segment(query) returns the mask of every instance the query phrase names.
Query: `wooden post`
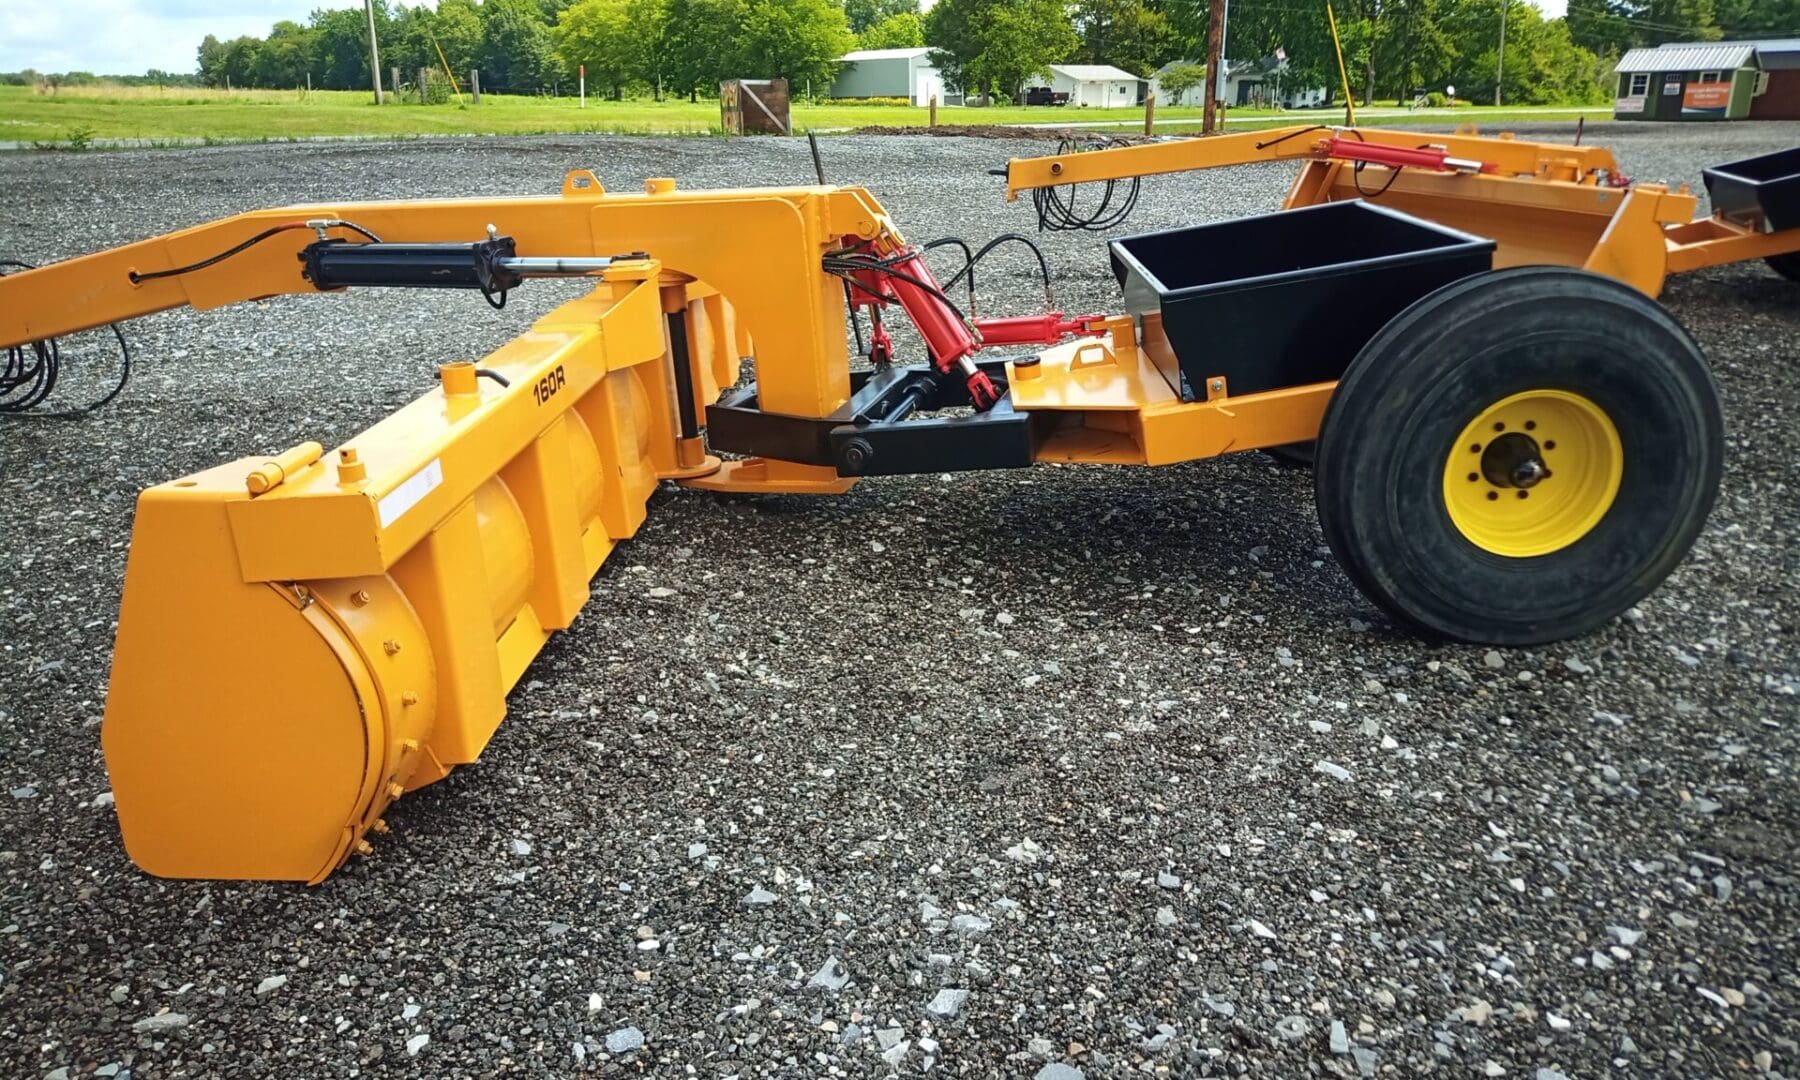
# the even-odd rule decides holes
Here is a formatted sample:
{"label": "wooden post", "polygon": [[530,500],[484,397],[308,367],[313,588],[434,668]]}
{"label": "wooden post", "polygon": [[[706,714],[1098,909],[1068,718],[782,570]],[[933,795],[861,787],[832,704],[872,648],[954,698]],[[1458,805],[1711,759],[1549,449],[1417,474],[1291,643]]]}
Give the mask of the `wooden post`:
{"label": "wooden post", "polygon": [[929,126],[935,129],[938,125],[938,107],[939,103],[937,94],[933,94],[929,99]]}
{"label": "wooden post", "polygon": [[1214,134],[1220,84],[1224,64],[1223,31],[1225,0],[1211,0],[1208,42],[1207,86],[1204,98],[1203,125],[1202,134]]}
{"label": "wooden post", "polygon": [[1499,34],[1499,42],[1497,56],[1497,77],[1494,100],[1494,105],[1499,108],[1503,102],[1504,58],[1506,35],[1507,0],[1502,0],[1501,4]]}
{"label": "wooden post", "polygon": [[472,68],[470,71],[470,85],[473,103],[479,105],[481,93],[478,68]]}
{"label": "wooden post", "polygon": [[1145,136],[1154,136],[1154,120],[1156,97],[1155,90],[1147,92],[1145,100],[1144,131]]}
{"label": "wooden post", "polygon": [[399,66],[392,66],[389,75],[390,77],[389,86],[392,91],[397,94],[401,86],[400,71]]}
{"label": "wooden post", "polygon": [[421,105],[428,103],[427,92],[430,68],[426,67],[419,68],[418,85],[418,90]]}
{"label": "wooden post", "polygon": [[365,0],[365,10],[367,19],[371,65],[371,73],[375,102],[378,106],[384,103],[384,97],[379,64],[379,54],[376,33],[376,26],[372,0]]}

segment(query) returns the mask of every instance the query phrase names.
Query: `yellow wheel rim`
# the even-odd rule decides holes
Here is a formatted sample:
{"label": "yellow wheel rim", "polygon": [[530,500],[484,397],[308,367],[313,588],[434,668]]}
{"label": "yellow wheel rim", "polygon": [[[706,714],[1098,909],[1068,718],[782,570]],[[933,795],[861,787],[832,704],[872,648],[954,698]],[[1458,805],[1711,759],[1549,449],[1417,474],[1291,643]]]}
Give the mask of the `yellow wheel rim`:
{"label": "yellow wheel rim", "polygon": [[1487,407],[1467,425],[1447,455],[1442,487],[1448,513],[1459,532],[1477,547],[1502,556],[1525,558],[1555,552],[1580,540],[1604,517],[1616,498],[1623,471],[1623,453],[1617,429],[1605,411],[1584,396],[1560,390],[1542,389],[1514,394]]}

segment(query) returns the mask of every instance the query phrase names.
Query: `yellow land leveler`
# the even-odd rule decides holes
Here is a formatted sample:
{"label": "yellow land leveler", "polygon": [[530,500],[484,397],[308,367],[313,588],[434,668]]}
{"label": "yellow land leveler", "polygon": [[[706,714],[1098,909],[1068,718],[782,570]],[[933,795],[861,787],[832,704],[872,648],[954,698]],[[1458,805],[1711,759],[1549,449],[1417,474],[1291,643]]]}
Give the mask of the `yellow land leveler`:
{"label": "yellow land leveler", "polygon": [[[382,286],[471,289],[496,304],[531,278],[581,276],[595,285],[480,362],[445,362],[438,386],[329,453],[317,443],[241,459],[147,489],[138,499],[102,737],[127,851],[159,876],[322,880],[381,832],[392,800],[476,760],[505,712],[505,697],[552,632],[572,625],[603,559],[638,527],[659,481],[712,491],[839,493],[864,476],[1069,462],[1156,465],[1315,440],[1318,513],[1327,539],[1355,584],[1399,620],[1427,634],[1502,645],[1549,641],[1593,629],[1643,597],[1686,555],[1714,499],[1722,462],[1721,410],[1700,349],[1652,298],[1666,273],[1738,257],[1794,258],[1800,230],[1783,231],[1800,178],[1746,164],[1735,211],[1693,223],[1693,196],[1623,181],[1605,151],[1496,139],[1302,128],[1010,163],[1011,192],[1234,161],[1304,159],[1287,211],[1111,242],[1124,313],[970,318],[951,297],[957,276],[942,282],[868,191],[834,186],[686,192],[667,179],[623,195],[576,171],[553,197],[321,205],[253,212],[0,279],[0,346],[13,348],[183,304],[203,309],[282,294]],[[926,362],[897,364],[881,316],[899,311],[920,331]],[[853,372],[847,331],[868,321],[870,366]]]}

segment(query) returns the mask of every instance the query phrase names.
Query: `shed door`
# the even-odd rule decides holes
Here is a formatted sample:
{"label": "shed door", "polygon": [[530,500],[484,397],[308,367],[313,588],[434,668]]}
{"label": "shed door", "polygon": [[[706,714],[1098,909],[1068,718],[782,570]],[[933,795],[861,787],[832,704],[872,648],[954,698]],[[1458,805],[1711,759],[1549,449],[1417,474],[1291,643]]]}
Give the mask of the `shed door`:
{"label": "shed door", "polygon": [[1655,101],[1649,106],[1654,116],[1661,120],[1677,120],[1681,118],[1682,96],[1685,85],[1685,75],[1679,72],[1667,72],[1653,75],[1652,80]]}
{"label": "shed door", "polygon": [[912,95],[912,103],[916,106],[927,106],[934,96],[940,103],[944,102],[943,80],[934,69],[925,68],[914,71],[914,85]]}

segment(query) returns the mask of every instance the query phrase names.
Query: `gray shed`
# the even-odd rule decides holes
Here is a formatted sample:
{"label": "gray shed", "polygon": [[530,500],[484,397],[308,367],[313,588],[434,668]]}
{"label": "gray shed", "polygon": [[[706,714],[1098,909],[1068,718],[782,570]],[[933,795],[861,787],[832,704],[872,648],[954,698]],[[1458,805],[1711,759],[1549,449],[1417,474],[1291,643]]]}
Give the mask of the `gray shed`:
{"label": "gray shed", "polygon": [[838,99],[903,98],[918,106],[926,106],[934,95],[943,104],[955,104],[946,93],[942,76],[930,60],[931,49],[926,47],[853,51],[840,58],[840,71],[830,90],[830,97]]}

